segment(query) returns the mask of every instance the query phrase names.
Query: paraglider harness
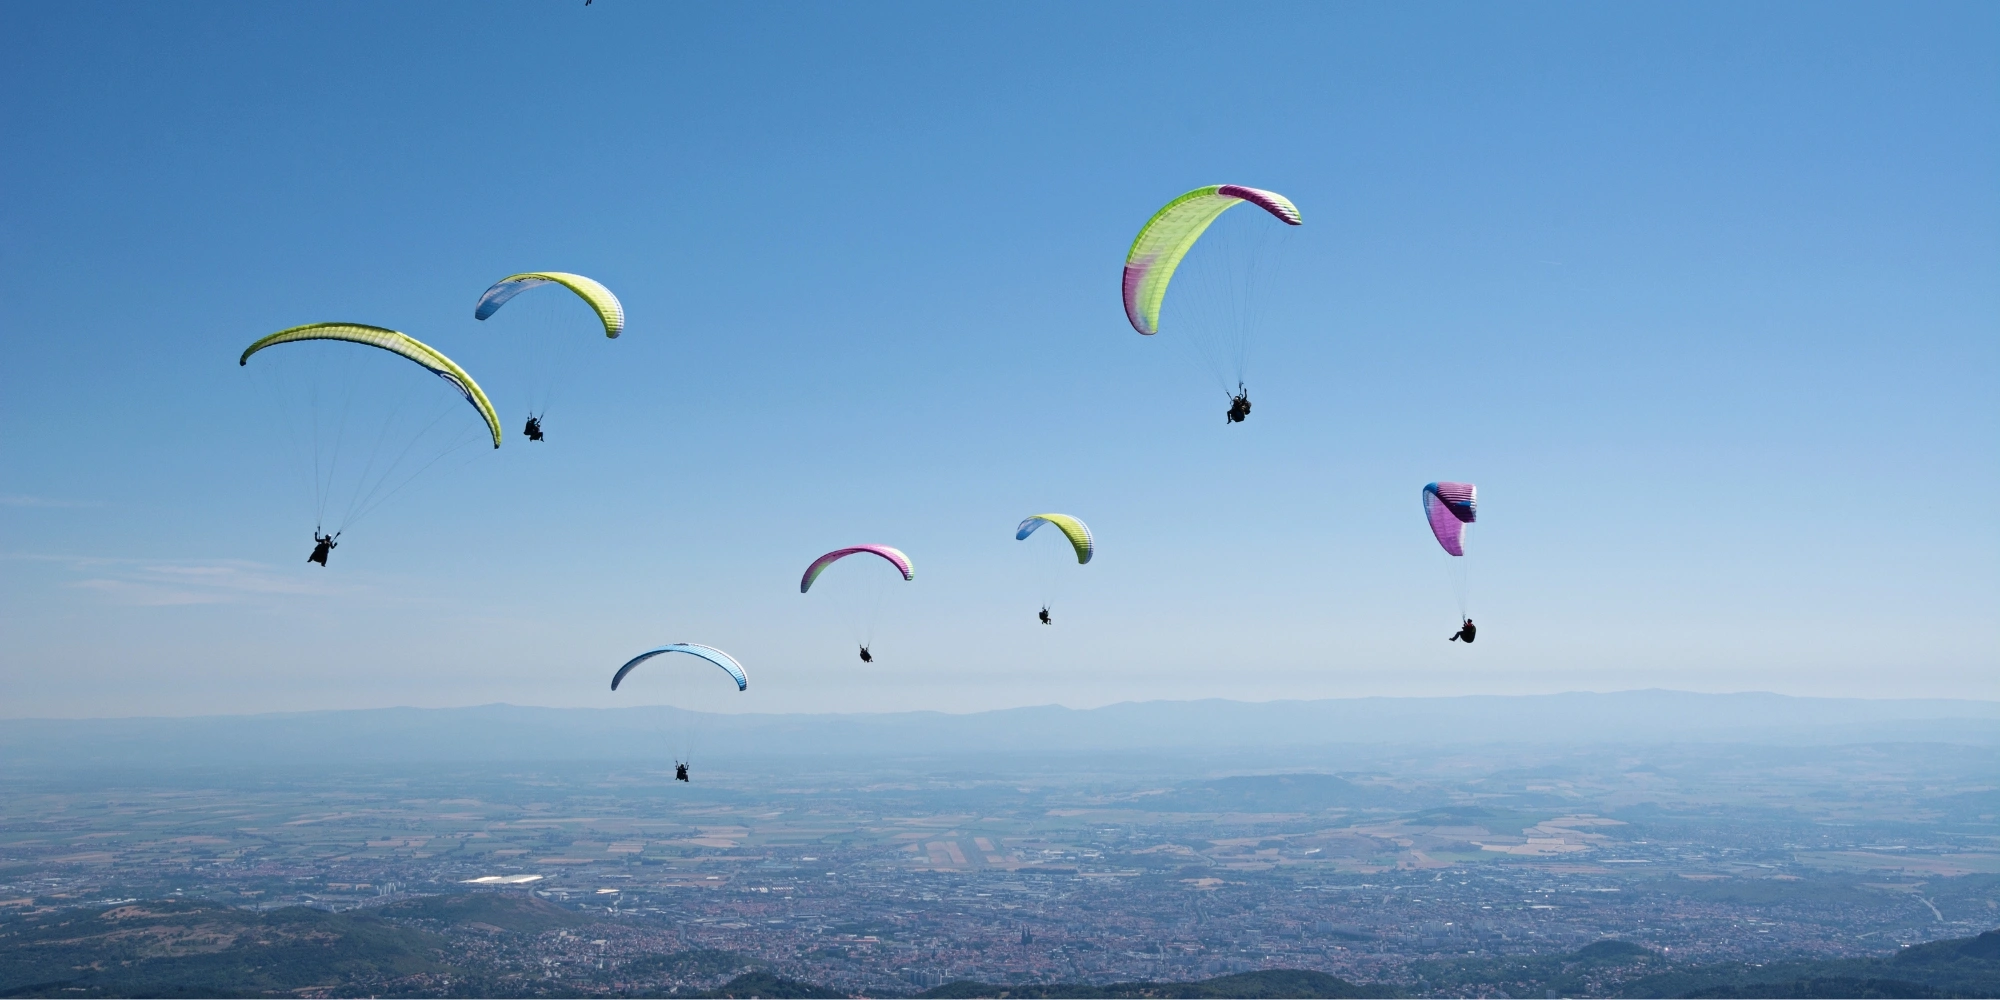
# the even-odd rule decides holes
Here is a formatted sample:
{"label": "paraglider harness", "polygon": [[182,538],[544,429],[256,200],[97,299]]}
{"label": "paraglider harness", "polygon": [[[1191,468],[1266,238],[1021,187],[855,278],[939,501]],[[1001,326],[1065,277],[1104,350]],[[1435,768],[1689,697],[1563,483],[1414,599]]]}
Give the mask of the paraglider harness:
{"label": "paraglider harness", "polygon": [[1459,632],[1450,637],[1448,641],[1462,641],[1470,645],[1475,639],[1477,630],[1471,619],[1466,618]]}
{"label": "paraglider harness", "polygon": [[689,773],[689,764],[677,761],[675,767],[675,780],[686,782],[690,782]]}
{"label": "paraglider harness", "polygon": [[309,563],[315,562],[325,567],[331,550],[337,547],[337,542],[340,532],[324,536],[320,534],[321,529],[316,527],[314,531],[316,546],[308,558]]}
{"label": "paraglider harness", "polygon": [[1233,396],[1227,414],[1227,423],[1243,422],[1251,411],[1251,403],[1244,385],[1239,382],[1238,393]]}
{"label": "paraglider harness", "polygon": [[539,442],[544,439],[544,434],[541,428],[539,416],[531,415],[527,420],[523,433],[530,441]]}
{"label": "paraglider harness", "polygon": [[864,644],[860,646],[859,655],[860,659],[865,663],[872,663],[873,659],[869,649],[868,645]]}
{"label": "paraglider harness", "polygon": [[1037,613],[1041,624],[1048,625],[1052,624],[1052,621],[1049,608],[1045,606]]}

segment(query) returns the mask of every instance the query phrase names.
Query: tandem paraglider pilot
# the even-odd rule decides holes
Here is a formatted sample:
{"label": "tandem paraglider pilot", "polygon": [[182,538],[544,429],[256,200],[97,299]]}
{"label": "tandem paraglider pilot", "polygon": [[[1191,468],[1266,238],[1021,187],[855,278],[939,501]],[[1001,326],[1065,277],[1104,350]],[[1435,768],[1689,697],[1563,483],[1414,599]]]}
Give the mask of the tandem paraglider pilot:
{"label": "tandem paraglider pilot", "polygon": [[1228,423],[1243,422],[1251,412],[1252,407],[1246,389],[1239,382],[1239,392],[1233,397],[1226,415]]}

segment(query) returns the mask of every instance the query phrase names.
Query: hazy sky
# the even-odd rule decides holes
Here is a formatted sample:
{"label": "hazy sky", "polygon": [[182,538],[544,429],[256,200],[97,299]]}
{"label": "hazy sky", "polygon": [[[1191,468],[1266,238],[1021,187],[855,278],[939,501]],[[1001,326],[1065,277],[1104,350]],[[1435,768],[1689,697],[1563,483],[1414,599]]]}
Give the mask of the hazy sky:
{"label": "hazy sky", "polygon": [[[735,707],[768,711],[944,709],[1212,696],[1251,699],[1661,688],[1997,698],[2000,303],[2000,6],[1931,4],[702,5],[579,0],[530,4],[8,4],[0,37],[0,716],[483,704],[614,705],[674,700],[668,684],[604,690],[620,661],[663,641],[703,641],[735,652],[753,679]],[[487,383],[513,437],[425,478],[349,534],[327,569],[304,564],[313,517],[239,350],[266,331],[335,318],[397,327],[450,353]],[[1224,427],[1221,398],[1169,339],[1137,336],[1117,304],[1119,264],[1138,225],[1174,194],[1215,182],[1283,191],[1305,213],[1259,334],[1251,421]],[[489,281],[528,268],[590,273],[624,298],[629,332],[587,344],[548,443],[526,444],[502,338],[469,314]],[[860,665],[833,602],[797,594],[798,572],[818,552],[857,541],[896,544],[915,558],[917,581],[892,590],[874,667]],[[1446,642],[1457,611],[1417,499],[1434,478],[1477,482],[1472,648]],[[1068,578],[1057,626],[1042,630],[1014,524],[1043,509],[1089,520],[1100,555]]]}

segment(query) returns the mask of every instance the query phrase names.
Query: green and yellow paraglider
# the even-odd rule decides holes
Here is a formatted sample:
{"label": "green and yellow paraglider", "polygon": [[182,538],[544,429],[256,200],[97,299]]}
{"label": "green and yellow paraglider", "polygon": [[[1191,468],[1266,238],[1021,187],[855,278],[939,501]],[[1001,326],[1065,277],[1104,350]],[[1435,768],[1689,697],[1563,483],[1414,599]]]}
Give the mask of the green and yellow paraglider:
{"label": "green and yellow paraglider", "polygon": [[[239,367],[271,348],[320,342],[373,349],[356,353],[344,347],[323,352],[290,346],[273,362],[260,361],[258,373],[273,383],[274,401],[285,423],[291,425],[295,448],[309,456],[314,505],[314,548],[307,561],[324,566],[345,530],[466,442],[472,425],[450,417],[457,405],[430,384],[369,359],[386,355],[408,360],[448,384],[477,413],[484,436],[497,449],[503,437],[495,409],[482,388],[465,369],[432,347],[396,330],[357,323],[315,323],[287,328],[258,339],[239,355]],[[328,509],[337,496],[345,498],[341,505]]]}

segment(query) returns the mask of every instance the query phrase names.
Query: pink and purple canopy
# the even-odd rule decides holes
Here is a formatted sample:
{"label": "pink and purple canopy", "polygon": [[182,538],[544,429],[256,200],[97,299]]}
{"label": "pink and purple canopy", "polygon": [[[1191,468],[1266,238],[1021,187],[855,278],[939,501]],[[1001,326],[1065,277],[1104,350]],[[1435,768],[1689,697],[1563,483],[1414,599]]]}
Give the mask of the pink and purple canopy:
{"label": "pink and purple canopy", "polygon": [[868,553],[876,555],[888,561],[900,571],[906,581],[913,580],[913,566],[908,557],[898,549],[884,545],[869,544],[839,549],[825,554],[813,561],[807,568],[802,578],[800,589],[802,594],[807,592],[820,574],[831,564],[847,556],[859,553]]}
{"label": "pink and purple canopy", "polygon": [[1432,482],[1423,488],[1423,501],[1427,519],[1437,541],[1446,552],[1455,557],[1464,555],[1463,543],[1465,526],[1477,519],[1476,486],[1468,483],[1446,482]]}

